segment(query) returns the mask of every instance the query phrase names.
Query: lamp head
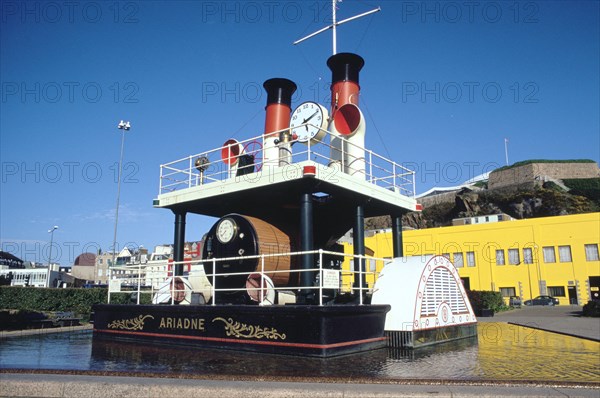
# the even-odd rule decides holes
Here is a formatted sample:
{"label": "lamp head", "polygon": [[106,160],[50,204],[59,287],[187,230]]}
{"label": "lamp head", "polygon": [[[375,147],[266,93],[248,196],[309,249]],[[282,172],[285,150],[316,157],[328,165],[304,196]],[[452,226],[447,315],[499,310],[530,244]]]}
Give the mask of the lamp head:
{"label": "lamp head", "polygon": [[131,126],[131,125],[129,121],[125,121],[121,120],[118,125],[118,129],[121,129],[126,131],[130,130]]}

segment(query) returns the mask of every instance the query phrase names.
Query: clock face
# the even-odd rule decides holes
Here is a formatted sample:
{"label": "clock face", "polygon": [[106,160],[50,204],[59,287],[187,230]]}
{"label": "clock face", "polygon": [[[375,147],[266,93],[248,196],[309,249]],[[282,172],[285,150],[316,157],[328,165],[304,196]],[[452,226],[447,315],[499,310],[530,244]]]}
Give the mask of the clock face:
{"label": "clock face", "polygon": [[217,238],[220,242],[225,244],[231,241],[235,235],[237,228],[236,224],[233,220],[229,218],[225,218],[219,223],[217,227],[216,234]]}
{"label": "clock face", "polygon": [[299,142],[307,142],[310,140],[319,140],[326,134],[322,129],[326,128],[328,120],[328,114],[326,109],[318,103],[312,102],[304,102],[298,106],[291,116],[290,127],[293,135],[297,136]]}

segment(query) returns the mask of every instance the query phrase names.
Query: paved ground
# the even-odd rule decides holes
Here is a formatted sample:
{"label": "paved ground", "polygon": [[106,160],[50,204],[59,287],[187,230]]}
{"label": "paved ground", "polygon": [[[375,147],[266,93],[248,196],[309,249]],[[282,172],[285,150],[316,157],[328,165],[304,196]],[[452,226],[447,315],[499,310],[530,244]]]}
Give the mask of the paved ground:
{"label": "paved ground", "polygon": [[582,306],[540,306],[524,307],[520,308],[496,314],[494,317],[479,317],[477,321],[484,322],[505,322],[533,328],[548,331],[574,336],[600,342],[600,318],[581,317]]}
{"label": "paved ground", "polygon": [[596,398],[600,397],[600,389],[573,388],[568,386],[502,385],[487,386],[483,385],[433,384],[358,384],[289,382],[231,381],[220,381],[159,378],[61,375],[0,374],[0,397],[72,397],[76,398],[89,397],[111,398],[116,397],[156,397],[167,398],[171,397],[184,398],[188,397],[219,398],[272,398],[289,397],[312,398],[354,398],[441,397],[575,397]]}
{"label": "paved ground", "polygon": [[[540,385],[517,383],[507,383],[489,384],[446,381],[409,381],[393,384],[361,384],[328,382],[276,381],[205,380],[138,377],[122,377],[107,375],[35,374],[25,373],[0,373],[0,397],[98,397],[106,398],[117,397],[174,397],[181,398],[190,397],[247,398],[304,397],[309,398],[332,397],[348,398],[407,397],[570,397],[600,398],[600,387],[579,388],[573,384]],[[580,318],[581,307],[571,306],[553,307],[527,307],[498,314],[488,318],[479,318],[479,322],[504,322],[600,341],[600,318]]]}

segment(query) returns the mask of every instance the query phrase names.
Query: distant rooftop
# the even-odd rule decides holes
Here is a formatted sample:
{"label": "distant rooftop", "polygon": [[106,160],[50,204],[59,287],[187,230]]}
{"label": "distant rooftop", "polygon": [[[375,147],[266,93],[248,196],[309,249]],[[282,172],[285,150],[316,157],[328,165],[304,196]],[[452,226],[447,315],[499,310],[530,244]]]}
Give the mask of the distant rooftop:
{"label": "distant rooftop", "polygon": [[486,173],[481,174],[470,179],[466,181],[459,185],[448,187],[434,187],[422,193],[415,196],[416,199],[432,196],[444,193],[458,191],[466,187],[472,186],[478,182],[487,181],[490,173],[486,171]]}

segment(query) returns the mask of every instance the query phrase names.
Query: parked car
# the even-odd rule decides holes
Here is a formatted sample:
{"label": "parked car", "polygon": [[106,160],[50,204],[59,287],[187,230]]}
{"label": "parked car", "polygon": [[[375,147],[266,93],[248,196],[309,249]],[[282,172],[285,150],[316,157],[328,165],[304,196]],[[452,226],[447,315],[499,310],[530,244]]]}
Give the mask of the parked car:
{"label": "parked car", "polygon": [[559,299],[555,298],[555,297],[543,295],[544,296],[538,296],[536,297],[531,300],[526,300],[523,304],[527,306],[536,305],[546,305],[550,306],[559,305]]}
{"label": "parked car", "polygon": [[509,300],[509,306],[515,308],[520,308],[522,304],[522,301],[520,297],[516,296],[511,296]]}

